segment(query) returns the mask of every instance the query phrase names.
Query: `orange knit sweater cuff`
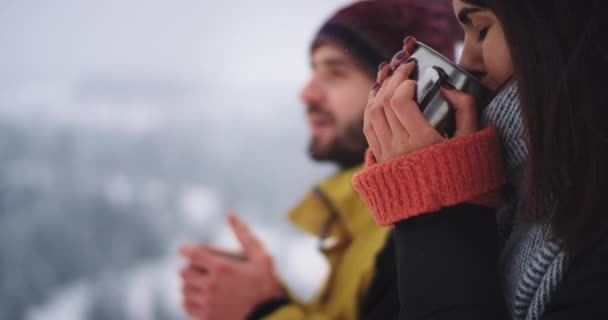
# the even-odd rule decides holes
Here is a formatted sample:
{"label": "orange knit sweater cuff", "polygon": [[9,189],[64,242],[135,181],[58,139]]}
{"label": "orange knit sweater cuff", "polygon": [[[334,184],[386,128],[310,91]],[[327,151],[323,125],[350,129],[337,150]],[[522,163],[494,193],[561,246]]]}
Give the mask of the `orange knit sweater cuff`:
{"label": "orange knit sweater cuff", "polygon": [[438,211],[442,208],[465,202],[489,206],[498,206],[503,200],[499,189],[505,182],[501,146],[496,128],[490,127],[471,135],[449,140],[377,165],[373,154],[368,151],[365,162],[365,169],[354,176],[353,185],[369,208],[377,224],[382,225],[391,225],[399,221],[428,212]]}

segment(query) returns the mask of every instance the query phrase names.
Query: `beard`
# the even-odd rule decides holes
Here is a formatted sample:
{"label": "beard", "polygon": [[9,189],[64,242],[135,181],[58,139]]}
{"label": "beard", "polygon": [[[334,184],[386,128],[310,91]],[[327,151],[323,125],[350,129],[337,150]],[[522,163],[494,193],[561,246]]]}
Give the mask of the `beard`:
{"label": "beard", "polygon": [[[357,119],[347,124],[343,131],[338,132],[332,141],[325,145],[321,145],[321,141],[317,138],[311,139],[309,146],[309,152],[312,159],[323,162],[324,161],[335,163],[342,169],[346,169],[351,168],[362,163],[368,146],[367,141],[363,132],[363,113]],[[332,123],[335,123],[335,119],[330,115],[326,115],[332,119]]]}

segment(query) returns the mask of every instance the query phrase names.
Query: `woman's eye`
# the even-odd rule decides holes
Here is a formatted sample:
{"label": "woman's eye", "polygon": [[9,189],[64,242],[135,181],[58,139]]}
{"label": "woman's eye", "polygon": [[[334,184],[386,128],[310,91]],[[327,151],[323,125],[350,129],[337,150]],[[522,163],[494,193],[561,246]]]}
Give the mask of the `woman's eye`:
{"label": "woman's eye", "polygon": [[490,28],[487,27],[483,28],[483,29],[479,31],[479,35],[478,39],[480,42],[484,40],[486,38],[488,31],[488,29]]}

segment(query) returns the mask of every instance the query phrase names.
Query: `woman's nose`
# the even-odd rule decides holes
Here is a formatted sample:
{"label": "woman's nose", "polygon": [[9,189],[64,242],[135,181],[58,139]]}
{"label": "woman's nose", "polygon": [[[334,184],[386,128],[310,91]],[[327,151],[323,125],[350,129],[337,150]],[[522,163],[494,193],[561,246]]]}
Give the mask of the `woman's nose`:
{"label": "woman's nose", "polygon": [[462,50],[461,56],[458,64],[464,69],[470,73],[475,74],[484,73],[485,68],[484,66],[483,59],[482,50],[480,46],[475,44],[471,44],[470,41],[465,41]]}

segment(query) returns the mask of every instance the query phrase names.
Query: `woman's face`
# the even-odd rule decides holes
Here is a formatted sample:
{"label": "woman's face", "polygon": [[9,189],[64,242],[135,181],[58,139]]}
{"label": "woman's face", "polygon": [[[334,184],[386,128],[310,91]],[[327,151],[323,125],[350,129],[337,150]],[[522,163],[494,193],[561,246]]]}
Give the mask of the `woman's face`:
{"label": "woman's face", "polygon": [[481,79],[482,84],[494,91],[501,87],[512,75],[512,64],[508,46],[501,26],[496,16],[489,9],[469,4],[460,0],[453,0],[454,11],[465,33],[465,38],[463,50],[459,64],[466,70]]}

